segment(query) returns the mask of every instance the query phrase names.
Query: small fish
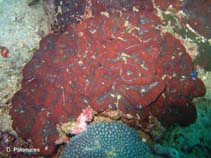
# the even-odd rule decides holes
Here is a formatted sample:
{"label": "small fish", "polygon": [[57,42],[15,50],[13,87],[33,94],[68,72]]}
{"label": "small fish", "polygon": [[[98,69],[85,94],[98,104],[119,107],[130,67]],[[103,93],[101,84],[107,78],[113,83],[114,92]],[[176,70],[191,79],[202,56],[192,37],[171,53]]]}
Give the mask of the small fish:
{"label": "small fish", "polygon": [[197,80],[196,79],[198,75],[198,72],[196,70],[192,70],[189,74],[189,75],[193,80]]}

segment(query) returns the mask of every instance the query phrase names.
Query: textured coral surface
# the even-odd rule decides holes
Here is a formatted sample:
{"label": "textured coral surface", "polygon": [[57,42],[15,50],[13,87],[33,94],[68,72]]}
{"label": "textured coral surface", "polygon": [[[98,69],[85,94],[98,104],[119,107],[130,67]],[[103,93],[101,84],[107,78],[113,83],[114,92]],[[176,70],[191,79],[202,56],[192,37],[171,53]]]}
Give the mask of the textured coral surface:
{"label": "textured coral surface", "polygon": [[[54,0],[55,9],[56,15],[55,14],[56,19],[54,24],[53,27],[54,31],[60,31],[62,32],[66,30],[68,25],[74,23],[78,23],[84,19],[88,17],[93,16],[100,14],[100,12],[113,9],[126,10],[131,11],[134,7],[141,10],[145,10],[152,11],[153,7],[153,5],[151,1],[142,0],[136,1],[138,0]],[[53,1],[49,0],[48,0],[50,4]]]}
{"label": "textured coral surface", "polygon": [[190,24],[191,27],[195,30],[201,35],[202,35],[207,38],[211,38],[211,32],[210,27],[211,29],[211,22],[210,24],[211,18],[211,10],[210,5],[211,7],[211,1],[209,0],[204,0],[200,1],[200,5],[196,2],[198,1],[190,0],[186,0],[186,2],[183,7],[183,10],[189,15],[188,18],[187,20],[186,18],[186,22]]}
{"label": "textured coral surface", "polygon": [[63,152],[60,156],[60,158],[83,158],[81,157],[88,158],[123,158],[121,157],[128,158],[146,158],[150,156],[151,152],[149,147],[142,140],[138,132],[131,128],[121,123],[117,122],[99,122],[88,126],[86,131],[72,138],[65,148]]}
{"label": "textured coral surface", "polygon": [[[34,55],[32,59],[23,69],[23,74],[22,89],[16,93],[12,101],[13,105],[11,113],[13,120],[13,127],[22,138],[31,139],[33,145],[40,148],[42,154],[51,154],[55,149],[54,143],[59,136],[56,128],[56,124],[76,118],[86,106],[90,106],[99,113],[108,110],[119,110],[123,113],[122,118],[124,120],[130,119],[137,125],[147,119],[149,115],[153,115],[161,119],[166,125],[170,125],[176,122],[186,124],[194,121],[196,115],[194,106],[191,101],[195,97],[203,95],[205,91],[204,85],[199,78],[193,79],[189,74],[193,69],[192,60],[178,40],[168,33],[161,33],[159,29],[160,21],[158,17],[152,12],[148,10],[137,12],[137,8],[132,11],[121,11],[111,10],[100,14],[86,20],[79,24],[74,24],[68,27],[66,32],[62,34],[51,34],[44,38],[40,43],[40,48]],[[191,119],[183,115],[190,115]],[[177,112],[172,113],[173,110]]]}

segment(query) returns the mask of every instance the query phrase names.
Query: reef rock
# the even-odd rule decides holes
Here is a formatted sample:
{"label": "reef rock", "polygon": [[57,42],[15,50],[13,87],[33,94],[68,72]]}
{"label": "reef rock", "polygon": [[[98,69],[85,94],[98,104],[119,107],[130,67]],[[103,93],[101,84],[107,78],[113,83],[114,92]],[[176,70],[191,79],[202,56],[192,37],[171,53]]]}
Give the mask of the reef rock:
{"label": "reef rock", "polygon": [[[54,143],[59,136],[55,125],[69,120],[76,119],[87,106],[91,107],[99,114],[104,111],[120,110],[123,113],[121,119],[125,121],[130,120],[134,125],[138,125],[145,121],[150,115],[160,118],[164,122],[171,117],[170,112],[178,107],[182,111],[188,112],[192,119],[187,121],[187,124],[194,121],[196,115],[194,106],[191,101],[195,97],[203,95],[205,91],[204,85],[199,78],[192,79],[189,74],[193,69],[193,65],[190,57],[178,40],[168,33],[161,33],[159,29],[160,20],[152,11],[138,11],[135,9],[132,11],[122,11],[113,9],[113,10],[103,12],[99,15],[85,20],[79,24],[71,24],[63,34],[51,34],[41,40],[39,49],[34,55],[31,61],[27,63],[23,70],[23,74],[22,89],[16,93],[12,100],[13,105],[10,113],[13,120],[13,127],[21,137],[31,140],[33,145],[40,148],[42,154],[46,155],[50,154],[54,151],[55,147]],[[171,122],[166,123],[169,125],[176,122],[180,116],[175,113]],[[187,118],[183,117],[183,121]]]}

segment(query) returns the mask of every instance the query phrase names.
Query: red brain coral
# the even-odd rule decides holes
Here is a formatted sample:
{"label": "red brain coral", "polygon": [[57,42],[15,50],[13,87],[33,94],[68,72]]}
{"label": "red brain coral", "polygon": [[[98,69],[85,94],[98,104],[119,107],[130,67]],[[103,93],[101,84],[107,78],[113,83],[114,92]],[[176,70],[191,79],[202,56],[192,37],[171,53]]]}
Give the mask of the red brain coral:
{"label": "red brain coral", "polygon": [[172,105],[180,107],[185,107],[187,102],[191,103],[192,97],[203,95],[205,92],[204,84],[198,79],[194,80],[188,75],[193,69],[193,65],[189,56],[180,42],[168,33],[164,34],[154,27],[160,25],[160,20],[153,13],[145,12],[124,12],[114,11],[110,15],[106,12],[103,14],[87,20],[77,25],[69,26],[66,33],[58,35],[54,34],[49,35],[41,41],[40,48],[23,70],[23,74],[22,89],[16,93],[12,101],[13,105],[11,112],[13,120],[13,126],[19,135],[27,139],[31,139],[34,146],[40,148],[42,154],[49,154],[53,152],[54,148],[54,141],[59,137],[55,126],[60,122],[64,122],[70,119],[76,118],[85,107],[90,106],[98,112],[102,112],[106,110],[118,109],[125,114],[130,114],[135,121],[141,121],[147,118],[150,113],[160,118]]}

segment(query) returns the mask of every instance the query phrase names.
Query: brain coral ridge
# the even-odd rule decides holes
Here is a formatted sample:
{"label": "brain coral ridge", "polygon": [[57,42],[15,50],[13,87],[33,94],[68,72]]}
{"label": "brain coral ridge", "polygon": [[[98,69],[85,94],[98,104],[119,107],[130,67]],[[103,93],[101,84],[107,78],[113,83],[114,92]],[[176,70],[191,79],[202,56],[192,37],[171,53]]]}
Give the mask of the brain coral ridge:
{"label": "brain coral ridge", "polygon": [[[180,42],[171,35],[167,33],[162,33],[155,27],[161,24],[160,20],[153,12],[113,11],[113,14],[102,14],[86,20],[79,24],[73,24],[67,28],[66,32],[62,34],[51,34],[41,40],[39,49],[34,55],[31,61],[27,63],[23,70],[23,74],[22,89],[16,93],[12,100],[13,106],[10,113],[13,120],[13,127],[22,138],[31,139],[33,146],[41,148],[41,154],[47,155],[52,153],[55,148],[54,142],[59,136],[56,128],[56,124],[77,118],[83,109],[90,105],[98,113],[108,110],[112,110],[119,109],[123,114],[122,119],[126,119],[130,114],[130,120],[136,122],[140,122],[148,118],[149,115],[153,115],[159,118],[166,112],[170,113],[172,105],[175,109],[179,108],[183,112],[188,112],[192,119],[189,122],[193,121],[195,117],[194,106],[191,102],[193,98],[204,94],[205,90],[203,83],[197,77],[194,81],[188,75],[193,68],[191,59]],[[178,116],[176,112],[170,120],[171,114],[167,115],[169,117],[163,117],[162,121],[171,120],[169,124],[176,121]],[[180,116],[184,122],[186,117]]]}
{"label": "brain coral ridge", "polygon": [[60,156],[60,158],[115,158],[147,158],[150,156],[151,152],[150,148],[143,141],[139,134],[133,129],[122,123],[118,122],[97,122],[99,123],[94,123],[88,126],[86,130],[80,134],[73,137],[69,142]]}

